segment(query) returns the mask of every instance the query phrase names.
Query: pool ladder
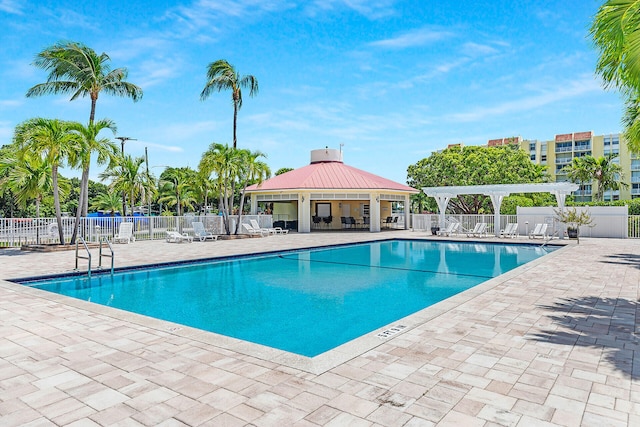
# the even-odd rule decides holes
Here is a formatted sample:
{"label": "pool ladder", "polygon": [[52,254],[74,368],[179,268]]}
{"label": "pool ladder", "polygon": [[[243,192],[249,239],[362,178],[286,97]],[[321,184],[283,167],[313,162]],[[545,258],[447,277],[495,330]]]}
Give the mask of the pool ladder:
{"label": "pool ladder", "polygon": [[[78,259],[88,259],[88,268],[87,270],[88,278],[91,278],[91,264],[92,256],[85,240],[83,237],[79,237],[76,241],[75,266],[75,271],[78,271]],[[105,235],[99,240],[99,262],[98,269],[102,269],[102,258],[105,257],[111,258],[111,275],[114,271],[114,254],[113,249],[109,241]],[[110,250],[110,254],[103,254],[103,242],[105,242]],[[79,249],[79,242],[81,242],[86,252],[86,256],[80,254]]]}

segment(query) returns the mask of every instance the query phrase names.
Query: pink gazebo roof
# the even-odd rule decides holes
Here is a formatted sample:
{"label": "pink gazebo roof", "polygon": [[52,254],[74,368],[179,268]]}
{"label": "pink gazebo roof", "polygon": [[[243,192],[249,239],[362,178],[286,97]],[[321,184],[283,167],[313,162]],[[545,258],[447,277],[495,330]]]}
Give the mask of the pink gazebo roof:
{"label": "pink gazebo roof", "polygon": [[414,193],[419,193],[419,190],[413,188],[347,165],[338,161],[329,161],[325,162],[316,162],[274,177],[263,182],[259,185],[252,185],[246,188],[248,192],[262,192],[282,190],[387,190]]}

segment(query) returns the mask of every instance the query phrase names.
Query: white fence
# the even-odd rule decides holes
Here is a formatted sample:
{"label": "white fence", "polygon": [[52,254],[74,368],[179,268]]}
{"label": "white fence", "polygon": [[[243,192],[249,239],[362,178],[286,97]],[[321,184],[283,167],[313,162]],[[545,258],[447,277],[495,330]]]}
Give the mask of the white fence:
{"label": "white fence", "polygon": [[[81,218],[79,226],[78,235],[83,237],[87,242],[98,242],[101,237],[105,236],[110,238],[118,233],[118,227],[121,222],[134,222],[134,235],[137,240],[160,240],[166,238],[166,230],[175,230],[193,234],[192,222],[197,221],[203,222],[206,230],[219,235],[226,233],[222,216],[204,215],[187,215],[179,217],[123,217]],[[0,247],[19,247],[26,244],[55,244],[60,242],[57,223],[55,218],[0,218]],[[261,227],[272,227],[272,217],[268,215],[242,215],[241,221],[248,224],[251,219],[256,219]],[[69,242],[72,236],[75,218],[65,217],[62,221],[65,242]],[[235,233],[235,227],[238,222],[238,216],[230,216],[231,235]],[[238,234],[244,234],[245,230],[241,226]]]}
{"label": "white fence", "polygon": [[[482,222],[487,224],[487,234],[495,234],[494,215],[492,214],[464,215],[452,214],[447,214],[445,222],[455,221],[461,223],[462,232],[473,230],[476,224]],[[439,223],[440,218],[438,214],[412,214],[412,228],[416,231],[429,231],[433,228],[441,227]],[[498,230],[503,230],[507,223],[513,223],[518,222],[516,215],[502,215]],[[525,234],[524,227],[520,234]]]}
{"label": "white fence", "polygon": [[[640,238],[640,216],[629,216],[627,206],[620,207],[577,207],[578,212],[588,210],[593,220],[593,227],[587,226],[580,227],[580,236],[585,237],[620,238]],[[518,215],[502,215],[499,230],[503,230],[507,223],[518,223],[518,235],[527,235],[537,223],[549,223],[548,231],[549,235],[557,235],[564,234],[566,226],[556,220],[555,207],[518,207]],[[462,223],[463,230],[470,230],[479,222],[484,222],[488,224],[488,234],[495,234],[494,215],[452,215],[446,214],[446,221],[456,221]],[[439,214],[412,214],[412,229],[417,230],[429,230],[433,227],[439,227]]]}

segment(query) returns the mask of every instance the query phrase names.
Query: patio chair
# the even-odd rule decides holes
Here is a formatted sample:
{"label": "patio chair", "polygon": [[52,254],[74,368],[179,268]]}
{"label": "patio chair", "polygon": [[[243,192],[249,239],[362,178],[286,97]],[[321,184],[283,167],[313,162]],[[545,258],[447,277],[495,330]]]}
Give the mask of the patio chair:
{"label": "patio chair", "polygon": [[467,237],[480,237],[487,236],[487,223],[482,222],[478,222],[480,223],[477,223],[472,231],[466,233]]}
{"label": "patio chair", "polygon": [[391,226],[389,225],[393,223],[393,218],[392,216],[388,216],[383,223],[383,225],[385,228],[389,228]]}
{"label": "patio chair", "polygon": [[517,236],[518,227],[518,223],[508,223],[505,227],[505,229],[500,231],[500,237],[509,238],[516,238]]}
{"label": "patio chair", "polygon": [[251,219],[250,222],[251,226],[255,229],[266,231],[269,234],[276,234],[276,230],[275,228],[271,228],[261,227],[256,219]]}
{"label": "patio chair", "polygon": [[252,235],[259,235],[262,237],[269,236],[269,231],[265,230],[258,228],[259,229],[254,228],[251,224],[243,223],[242,224],[243,228],[246,230],[247,234]]}
{"label": "patio chair", "polygon": [[449,237],[453,234],[457,234],[460,226],[460,222],[450,222],[445,229],[437,231],[437,235],[442,236],[449,236]]}
{"label": "patio chair", "polygon": [[208,231],[206,231],[203,222],[192,222],[195,237],[201,241],[205,241],[208,239],[212,241],[216,241],[219,237]]}
{"label": "patio chair", "polygon": [[182,234],[176,231],[171,231],[167,230],[166,233],[166,241],[169,243],[181,243],[185,242],[192,243],[193,241],[193,237],[185,233]]}
{"label": "patio chair", "polygon": [[529,238],[535,238],[539,237],[543,239],[547,237],[547,230],[548,224],[546,223],[537,223],[534,228],[529,235]]}
{"label": "patio chair", "polygon": [[127,243],[127,244],[135,242],[135,238],[133,235],[133,222],[121,222],[119,228],[118,236],[114,236],[113,241],[115,243]]}

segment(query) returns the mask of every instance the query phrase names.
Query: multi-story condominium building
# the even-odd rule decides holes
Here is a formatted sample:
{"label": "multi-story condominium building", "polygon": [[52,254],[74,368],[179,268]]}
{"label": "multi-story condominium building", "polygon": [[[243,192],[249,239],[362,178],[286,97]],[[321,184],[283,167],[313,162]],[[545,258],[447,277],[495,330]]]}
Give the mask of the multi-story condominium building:
{"label": "multi-story condominium building", "polygon": [[[573,158],[589,155],[596,157],[605,156],[611,153],[619,154],[613,161],[622,167],[622,177],[629,187],[614,191],[610,190],[606,191],[604,195],[605,201],[616,200],[625,200],[640,197],[640,157],[630,152],[626,143],[620,134],[595,135],[591,131],[555,135],[554,139],[549,141],[527,140],[517,137],[489,140],[487,145],[492,146],[516,143],[524,150],[528,152],[532,162],[542,165],[547,165],[549,174],[552,180],[557,182],[568,181],[567,175],[563,168],[572,162]],[[591,201],[598,185],[594,182],[582,184],[579,190],[573,193],[575,201]]]}

